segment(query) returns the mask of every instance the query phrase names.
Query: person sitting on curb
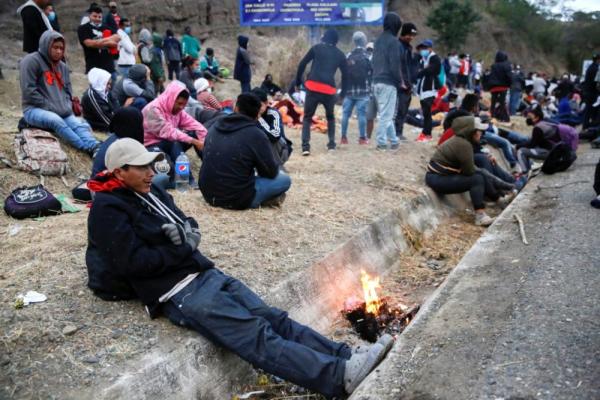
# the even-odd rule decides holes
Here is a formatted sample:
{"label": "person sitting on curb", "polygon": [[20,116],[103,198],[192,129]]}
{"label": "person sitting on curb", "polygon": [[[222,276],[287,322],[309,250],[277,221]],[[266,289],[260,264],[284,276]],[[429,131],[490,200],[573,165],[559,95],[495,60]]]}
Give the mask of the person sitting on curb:
{"label": "person sitting on curb", "polygon": [[531,138],[528,142],[518,149],[517,154],[518,161],[523,172],[526,173],[531,169],[532,159],[541,160],[545,160],[554,146],[562,141],[557,124],[552,123],[545,121],[542,109],[539,105],[537,105],[527,112],[526,120],[526,124],[533,127]]}
{"label": "person sitting on curb", "polygon": [[285,198],[285,194],[291,185],[291,179],[287,174],[279,170],[279,166],[272,153],[269,141],[257,123],[261,109],[261,100],[253,93],[243,93],[237,97],[234,113],[219,119],[211,128],[205,143],[204,156],[200,172],[199,187],[206,201],[213,206],[239,210],[269,205],[280,205]]}
{"label": "person sitting on curb", "polygon": [[156,95],[154,84],[150,78],[150,71],[144,64],[135,64],[129,69],[127,78],[120,78],[115,85],[113,92],[113,96],[121,106],[132,106],[141,110],[150,102],[155,99]]}
{"label": "person sitting on curb", "polygon": [[60,33],[49,30],[43,33],[40,39],[38,51],[27,55],[20,61],[20,84],[22,100],[23,117],[26,123],[32,126],[53,131],[55,135],[77,149],[87,152],[92,158],[100,143],[93,135],[90,125],[75,117],[73,110],[72,89],[68,66],[63,62],[66,45],[64,38]]}
{"label": "person sitting on curb", "polygon": [[[100,146],[93,162],[91,174],[92,178],[106,169],[105,159],[105,155],[109,146],[116,141],[123,138],[131,138],[143,144],[144,135],[142,114],[137,108],[129,106],[117,109],[110,122],[108,130],[111,134]],[[152,180],[153,184],[164,189],[174,188],[170,181],[169,173],[171,169],[168,160],[164,159],[155,163],[154,169],[156,174]]]}
{"label": "person sitting on curb", "polygon": [[[342,397],[350,394],[379,363],[393,345],[393,337],[384,334],[378,342],[364,349],[352,349],[346,344],[332,341],[313,330],[289,318],[287,312],[269,306],[256,294],[241,282],[223,273],[199,251],[201,234],[196,221],[182,212],[168,193],[152,184],[154,173],[152,165],[163,157],[162,153],[149,152],[134,139],[125,138],[117,141],[109,147],[105,157],[108,173],[97,180],[91,180],[89,185],[96,193],[88,218],[88,244],[86,255],[88,274],[88,285],[101,299],[114,300],[140,298],[152,318],[162,314],[175,324],[193,329],[214,343],[231,351],[257,368],[329,397]],[[256,114],[259,108],[256,100]]]}
{"label": "person sitting on curb", "polygon": [[268,95],[266,91],[256,86],[251,92],[257,96],[261,101],[261,112],[258,120],[260,128],[264,131],[271,144],[271,148],[275,159],[281,168],[290,157],[292,150],[292,142],[286,138],[284,131],[284,127],[281,115],[277,109],[269,106]]}
{"label": "person sitting on curb", "polygon": [[473,152],[473,144],[479,142],[482,132],[487,127],[477,119],[471,116],[463,116],[455,119],[451,126],[455,135],[439,146],[428,164],[425,183],[438,194],[451,194],[469,191],[475,212],[475,224],[481,226],[490,226],[495,220],[488,216],[485,211],[484,197],[489,188],[486,190],[487,181],[484,175],[475,168]]}
{"label": "person sitting on curb", "polygon": [[223,108],[221,104],[213,94],[208,79],[204,78],[198,78],[194,83],[194,89],[195,87],[197,101],[201,103],[203,109],[215,111],[221,111]]}
{"label": "person sitting on curb", "polygon": [[[158,146],[174,163],[180,154],[185,152],[193,146],[199,158],[202,158],[202,151],[207,131],[204,126],[185,111],[190,95],[185,86],[180,81],[172,81],[166,88],[164,92],[142,110],[144,118],[144,143],[145,147]],[[190,172],[190,186],[197,186]]]}
{"label": "person sitting on curb", "polygon": [[115,111],[119,106],[111,93],[111,74],[104,70],[97,68],[92,68],[88,74],[88,80],[90,84],[89,88],[85,91],[81,101],[82,111],[84,119],[96,130],[107,132],[112,118]]}

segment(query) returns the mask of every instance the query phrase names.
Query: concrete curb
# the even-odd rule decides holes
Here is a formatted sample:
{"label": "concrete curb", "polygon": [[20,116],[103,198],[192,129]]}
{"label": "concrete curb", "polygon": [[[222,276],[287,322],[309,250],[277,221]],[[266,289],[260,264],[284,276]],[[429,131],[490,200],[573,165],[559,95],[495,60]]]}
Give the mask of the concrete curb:
{"label": "concrete curb", "polygon": [[[576,259],[573,249],[595,252],[588,227],[587,239],[578,236],[574,243],[552,235],[552,231],[562,234],[561,228],[573,233],[574,226],[568,227],[568,223],[577,224],[576,215],[593,215],[586,198],[591,196],[591,180],[588,185],[581,177],[589,178],[592,164],[585,162],[595,156],[587,152],[568,172],[534,179],[497,218],[495,222],[474,245],[441,285],[422,306],[417,316],[398,339],[389,355],[352,395],[348,400],[372,400],[413,399],[587,398],[595,388],[583,385],[577,395],[555,385],[545,385],[547,381],[558,384],[559,376],[565,381],[594,382],[592,370],[580,366],[567,333],[555,335],[553,315],[580,309],[589,312],[595,300],[581,288],[595,287],[589,277],[577,282],[577,274],[583,271],[595,277],[594,259]],[[516,212],[528,219],[530,246],[523,246],[513,217]],[[581,331],[582,325],[568,324],[572,331],[591,336],[590,343],[577,342],[582,354],[589,354],[594,345],[592,331]],[[578,182],[580,187],[569,186],[563,193],[538,193],[541,188],[558,189]],[[556,269],[565,268],[572,275],[555,284]],[[581,297],[555,298],[551,295],[560,291],[582,293]],[[542,360],[540,355],[557,354],[556,358]],[[590,316],[581,317],[571,316],[574,321],[586,321]],[[537,366],[534,361],[521,365],[523,359],[540,360]],[[510,366],[512,376],[498,366]],[[558,257],[565,253],[572,265]],[[579,367],[580,377],[572,377]],[[551,327],[547,328],[542,321],[549,321]],[[557,348],[568,349],[559,355]],[[573,215],[567,214],[567,203]],[[542,207],[539,200],[548,200]],[[556,285],[560,290],[549,290]],[[551,373],[549,365],[556,366]],[[537,301],[540,309],[534,308]]]}
{"label": "concrete curb", "polygon": [[[305,271],[299,272],[272,290],[266,299],[271,305],[287,310],[293,318],[314,328],[323,331],[329,328],[343,306],[343,301],[352,294],[362,293],[359,278],[361,269],[384,276],[401,253],[410,247],[403,230],[407,228],[419,234],[425,234],[435,229],[444,217],[448,216],[455,207],[468,208],[468,195],[447,196],[442,200],[430,190],[424,190],[419,196],[403,203],[395,210],[364,228],[351,239]],[[201,336],[186,337],[184,344],[178,344],[165,340],[159,341],[155,349],[124,367],[125,372],[117,380],[105,385],[100,384],[90,397],[103,400],[122,399],[157,399],[161,398],[182,399],[222,399],[230,397],[232,388],[249,379],[254,370],[236,356],[213,345]]]}

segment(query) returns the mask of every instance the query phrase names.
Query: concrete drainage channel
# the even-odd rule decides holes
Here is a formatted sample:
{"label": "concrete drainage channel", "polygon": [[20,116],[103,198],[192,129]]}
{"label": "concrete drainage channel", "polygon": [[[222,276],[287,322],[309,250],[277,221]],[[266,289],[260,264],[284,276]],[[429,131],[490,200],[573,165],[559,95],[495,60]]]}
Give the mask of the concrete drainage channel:
{"label": "concrete drainage channel", "polygon": [[[410,248],[410,243],[404,232],[406,228],[424,235],[435,230],[454,209],[465,209],[468,205],[467,195],[448,196],[442,201],[430,191],[424,191],[420,195],[404,203],[397,209],[364,228],[350,240],[309,268],[295,275],[272,290],[266,299],[269,304],[289,311],[291,317],[320,331],[327,331],[335,319],[339,317],[345,299],[362,291],[360,280],[361,268],[383,277],[394,266],[400,254]],[[252,368],[236,356],[217,348],[199,336],[188,339],[185,343],[152,351],[129,365],[126,373],[104,388],[98,386],[91,397],[101,399],[159,399],[163,398],[180,399],[222,399],[231,398],[232,388],[248,382],[254,372]]]}

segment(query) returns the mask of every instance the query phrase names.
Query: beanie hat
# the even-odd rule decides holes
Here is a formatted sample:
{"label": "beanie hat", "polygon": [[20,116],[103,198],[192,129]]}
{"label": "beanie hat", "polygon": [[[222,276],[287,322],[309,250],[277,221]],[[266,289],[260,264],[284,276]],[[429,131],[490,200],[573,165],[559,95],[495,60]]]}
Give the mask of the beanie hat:
{"label": "beanie hat", "polygon": [[404,24],[403,24],[401,29],[400,36],[411,35],[417,35],[417,29],[415,25],[412,23],[408,22]]}
{"label": "beanie hat", "polygon": [[362,32],[361,31],[357,31],[353,33],[352,39],[354,43],[357,47],[365,47],[367,43],[367,39],[366,35]]}
{"label": "beanie hat", "polygon": [[198,93],[202,92],[207,89],[208,89],[210,85],[207,79],[203,78],[199,78],[194,82],[194,86],[196,90]]}

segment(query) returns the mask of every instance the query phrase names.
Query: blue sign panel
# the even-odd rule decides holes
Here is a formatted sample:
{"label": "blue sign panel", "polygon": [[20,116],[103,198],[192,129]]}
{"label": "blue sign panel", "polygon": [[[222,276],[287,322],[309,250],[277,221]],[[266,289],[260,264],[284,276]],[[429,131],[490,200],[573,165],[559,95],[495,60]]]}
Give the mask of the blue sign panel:
{"label": "blue sign panel", "polygon": [[384,1],[348,0],[335,1],[327,0],[240,0],[240,25],[245,26],[278,26],[301,25],[381,25],[383,20]]}

